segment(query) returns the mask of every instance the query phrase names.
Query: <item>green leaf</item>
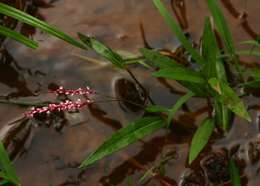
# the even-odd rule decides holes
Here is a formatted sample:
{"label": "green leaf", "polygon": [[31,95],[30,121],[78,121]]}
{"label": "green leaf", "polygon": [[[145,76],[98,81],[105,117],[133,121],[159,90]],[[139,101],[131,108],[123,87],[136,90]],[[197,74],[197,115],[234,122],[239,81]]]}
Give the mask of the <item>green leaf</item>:
{"label": "green leaf", "polygon": [[189,92],[177,100],[177,101],[173,107],[169,110],[168,114],[167,123],[168,128],[170,124],[173,118],[173,117],[177,111],[181,108],[181,106],[185,103],[192,97],[195,95],[193,92],[189,91]]}
{"label": "green leaf", "polygon": [[232,114],[230,110],[223,104],[219,102],[216,99],[215,101],[214,99],[213,104],[215,111],[215,123],[220,126],[223,130],[223,131],[227,133],[230,127],[231,120]]}
{"label": "green leaf", "polygon": [[160,0],[153,0],[154,3],[158,10],[163,17],[165,21],[182,44],[184,47],[190,54],[198,64],[203,65],[204,63],[204,59],[200,56],[199,52],[195,50],[190,42],[186,37],[180,27],[177,23],[173,18],[171,14],[165,7]]}
{"label": "green leaf", "polygon": [[209,81],[209,83],[212,89],[215,90],[216,94],[215,96],[218,101],[226,106],[232,111],[239,116],[245,119],[250,122],[251,122],[251,120],[250,116],[245,107],[243,102],[242,101],[237,95],[234,91],[228,84],[221,82],[215,78],[211,78]]}
{"label": "green leaf", "polygon": [[199,72],[194,71],[183,67],[175,67],[177,68],[172,68],[162,69],[156,72],[152,73],[152,75],[156,77],[160,77],[164,78],[171,79],[179,81],[185,81],[195,83],[204,84],[205,82],[205,81]]}
{"label": "green leaf", "polygon": [[237,53],[238,55],[247,56],[253,56],[260,57],[260,51],[252,50],[241,50],[243,51],[238,51]]}
{"label": "green leaf", "polygon": [[159,117],[145,117],[140,119],[139,119],[134,122],[129,124],[124,128],[121,129],[113,135],[107,140],[93,153],[83,161],[80,167],[81,168],[85,168],[98,160],[102,159],[102,158],[122,149],[135,142],[147,135],[152,133],[166,126],[163,120]]}
{"label": "green leaf", "polygon": [[226,48],[232,59],[235,55],[235,48],[233,40],[232,35],[228,26],[227,21],[226,21],[224,16],[221,10],[218,5],[217,6],[216,0],[207,0],[208,7],[214,19],[217,29],[221,36],[224,41]]}
{"label": "green leaf", "polygon": [[167,67],[173,68],[177,67],[181,67],[183,66],[179,64],[174,60],[168,57],[163,55],[156,51],[144,48],[142,48],[141,50],[140,48],[140,52],[148,61],[152,62],[153,65],[160,68],[169,68]]}
{"label": "green leaf", "polygon": [[260,88],[260,81],[259,80],[257,81],[251,81],[244,83],[240,85],[241,87],[250,88]]}
{"label": "green leaf", "polygon": [[260,43],[258,41],[254,40],[246,40],[248,41],[243,41],[239,44],[243,44],[256,46],[260,47]]}
{"label": "green leaf", "polygon": [[256,80],[260,80],[260,68],[254,68],[249,70],[250,76],[254,78]]}
{"label": "green leaf", "polygon": [[228,166],[229,171],[231,179],[231,182],[232,186],[241,186],[240,175],[238,167],[237,167],[235,162],[234,159],[230,159]]}
{"label": "green leaf", "polygon": [[60,31],[56,28],[28,14],[10,6],[3,3],[0,3],[0,13],[11,17],[20,21],[28,24],[34,27],[46,32],[71,44],[77,47],[84,49],[87,49],[82,44],[70,36]]}
{"label": "green leaf", "polygon": [[5,179],[9,179],[7,181],[12,183],[16,185],[17,186],[21,185],[20,184],[19,178],[17,177],[14,169],[9,159],[7,152],[6,152],[3,144],[0,140],[0,166],[4,174]]}
{"label": "green leaf", "polygon": [[[214,32],[211,26],[209,18],[207,18],[205,22],[204,33],[203,32],[202,43],[202,50],[203,58],[204,56],[206,62],[205,66],[203,70],[208,80],[209,79],[216,76],[219,81],[227,82],[227,78],[225,69],[222,60],[217,57],[221,54],[220,53],[215,36]],[[230,126],[231,117],[231,113],[229,109],[224,105],[222,103],[216,102],[214,99],[214,104],[213,104],[215,111],[215,123],[219,125],[225,132],[227,132]]]}
{"label": "green leaf", "polygon": [[204,67],[203,69],[204,73],[207,78],[208,79],[212,77],[216,77],[217,76],[216,69],[217,57],[218,53],[219,53],[217,44],[214,33],[211,27],[209,18],[206,18],[205,22],[204,31],[202,39],[202,54],[206,62]]}
{"label": "green leaf", "polygon": [[190,164],[196,159],[200,152],[201,152],[208,142],[214,130],[214,123],[212,119],[205,119],[202,124],[196,131],[192,139],[191,145],[189,153],[189,164]]}
{"label": "green leaf", "polygon": [[205,85],[207,84],[201,84],[185,81],[180,81],[178,82],[189,90],[193,92],[193,94],[194,92],[196,96],[203,97],[208,96],[208,90],[207,90]]}
{"label": "green leaf", "polygon": [[36,49],[38,46],[37,42],[34,41],[29,39],[21,34],[14,31],[6,27],[0,25],[0,34],[4,36],[8,37],[17,41],[33,49]]}
{"label": "green leaf", "polygon": [[125,65],[123,58],[118,54],[111,49],[107,47],[103,44],[97,40],[95,38],[86,36],[80,33],[78,33],[80,40],[87,46],[92,49],[100,55],[109,61],[117,67],[122,69],[126,66]]}
{"label": "green leaf", "polygon": [[202,39],[202,54],[205,59],[206,63],[204,69],[203,69],[207,79],[210,79],[212,77],[216,77],[220,80],[226,82],[227,82],[227,77],[223,62],[218,56],[220,55],[220,52],[218,46],[213,29],[212,29],[209,18],[206,18],[203,36]]}
{"label": "green leaf", "polygon": [[145,109],[147,112],[153,113],[162,112],[168,113],[169,109],[159,105],[151,105],[149,106]]}

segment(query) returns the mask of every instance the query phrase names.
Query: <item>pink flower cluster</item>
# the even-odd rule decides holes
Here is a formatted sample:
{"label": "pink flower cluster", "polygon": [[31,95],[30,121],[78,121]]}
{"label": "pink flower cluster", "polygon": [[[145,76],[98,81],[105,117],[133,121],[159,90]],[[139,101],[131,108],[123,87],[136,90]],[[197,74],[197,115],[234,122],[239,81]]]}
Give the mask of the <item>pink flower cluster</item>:
{"label": "pink flower cluster", "polygon": [[36,108],[34,107],[30,110],[25,113],[25,116],[28,118],[32,118],[37,114],[45,113],[49,114],[55,111],[73,111],[79,109],[92,103],[94,102],[89,98],[89,95],[94,94],[96,92],[88,87],[86,88],[81,88],[74,90],[67,90],[62,87],[58,87],[60,88],[51,92],[58,94],[65,94],[70,96],[79,95],[84,95],[85,97],[83,102],[81,99],[77,99],[76,101],[67,100],[63,102],[57,103],[53,103],[46,105],[48,106],[40,107]]}
{"label": "pink flower cluster", "polygon": [[58,94],[56,95],[63,94],[72,96],[77,95],[83,95],[87,96],[91,94],[93,94],[96,92],[88,87],[84,88],[79,88],[75,90],[64,89],[64,87],[60,86],[57,90],[53,91],[50,92],[52,92]]}

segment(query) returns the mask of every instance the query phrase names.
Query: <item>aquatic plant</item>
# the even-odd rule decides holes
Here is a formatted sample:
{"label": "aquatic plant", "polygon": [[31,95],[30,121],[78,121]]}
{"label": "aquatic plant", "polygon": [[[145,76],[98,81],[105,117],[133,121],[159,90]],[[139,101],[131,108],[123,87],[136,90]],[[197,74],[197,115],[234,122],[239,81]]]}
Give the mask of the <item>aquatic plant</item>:
{"label": "aquatic plant", "polygon": [[[145,116],[137,119],[115,133],[83,161],[80,168],[84,169],[91,165],[102,158],[122,149],[150,134],[164,128],[170,130],[171,125],[174,125],[173,118],[180,107],[194,97],[200,97],[207,100],[211,108],[209,115],[203,121],[196,131],[192,140],[188,157],[188,163],[192,164],[210,140],[213,133],[217,131],[227,134],[231,126],[231,121],[234,114],[250,122],[252,121],[246,106],[241,98],[242,95],[236,93],[247,87],[260,87],[260,69],[247,69],[239,63],[239,55],[260,55],[259,51],[236,51],[232,36],[225,18],[222,13],[215,0],[207,0],[208,7],[212,15],[217,31],[221,35],[221,40],[224,44],[224,48],[220,48],[217,42],[215,31],[208,17],[206,18],[203,33],[201,51],[194,47],[187,38],[178,24],[162,3],[160,0],[152,0],[167,24],[189,54],[197,64],[185,66],[177,60],[168,57],[157,51],[145,48],[139,50],[142,56],[137,57],[135,62],[150,68],[155,69],[151,76],[175,80],[188,90],[170,109],[160,105],[156,105],[150,98],[150,105],[144,110],[152,116]],[[131,72],[129,66],[134,63],[126,63],[130,60],[125,58],[93,37],[89,37],[83,34],[79,33],[79,41],[65,34],[54,27],[22,12],[4,4],[0,3],[0,13],[9,16],[38,28],[75,46],[85,50],[90,49],[95,51],[105,59],[109,61],[116,67],[121,70],[126,70],[137,83],[144,92],[149,95]],[[81,108],[91,103],[91,101],[88,97],[86,101],[79,101],[73,102],[68,100],[60,103],[52,103],[45,107],[35,108],[25,114],[29,117],[34,117],[35,114],[43,113],[47,113],[58,110],[62,111]],[[37,43],[7,28],[2,28],[0,34],[10,37],[32,48],[37,48]],[[91,89],[66,90],[61,87],[53,92],[58,94],[75,95],[88,95],[93,93]],[[235,185],[240,185],[240,180],[239,171],[234,161],[231,156],[229,166],[232,183]],[[226,70],[226,65],[234,67],[237,81],[232,83]],[[256,46],[260,46],[258,41],[247,41],[242,44],[250,44]],[[145,63],[139,61],[139,59],[146,59]]]}
{"label": "aquatic plant", "polygon": [[0,176],[1,180],[0,181],[0,185],[3,186],[9,185],[11,184],[17,186],[21,186],[20,181],[15,172],[15,170],[12,165],[11,161],[9,159],[8,154],[5,149],[3,144],[1,140],[0,142]]}

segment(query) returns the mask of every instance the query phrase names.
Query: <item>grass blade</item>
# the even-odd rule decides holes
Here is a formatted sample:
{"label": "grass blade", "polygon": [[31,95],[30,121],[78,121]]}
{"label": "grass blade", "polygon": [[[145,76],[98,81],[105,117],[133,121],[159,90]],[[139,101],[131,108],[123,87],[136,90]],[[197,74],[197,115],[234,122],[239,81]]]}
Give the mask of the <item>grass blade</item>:
{"label": "grass blade", "polygon": [[28,14],[10,6],[3,3],[0,3],[0,13],[11,17],[25,23],[48,33],[49,34],[61,39],[77,47],[84,49],[87,49],[82,44],[70,36],[60,31],[56,28]]}
{"label": "grass blade", "polygon": [[154,3],[157,8],[167,24],[171,29],[172,31],[176,36],[182,44],[184,47],[190,54],[198,64],[202,65],[204,64],[204,60],[200,55],[193,47],[189,40],[186,37],[182,31],[180,27],[177,23],[173,18],[169,12],[162,3],[161,0],[153,0]]}
{"label": "grass blade", "polygon": [[140,52],[148,61],[152,62],[153,66],[161,68],[169,68],[182,67],[182,65],[181,65],[174,60],[168,57],[163,55],[156,51],[144,48],[143,48],[139,50],[141,51]]}
{"label": "grass blade", "polygon": [[37,42],[33,41],[34,40],[29,39],[21,34],[14,31],[6,27],[0,25],[0,34],[4,36],[8,37],[17,41],[20,43],[24,44],[24,45],[33,49],[36,49],[38,46]]}
{"label": "grass blade", "polygon": [[239,116],[245,119],[250,122],[251,122],[251,118],[245,107],[244,103],[242,101],[236,94],[234,91],[228,84],[221,82],[215,78],[211,78],[209,81],[209,83],[212,89],[216,91],[215,97],[219,102],[223,104],[232,111]]}
{"label": "grass blade", "polygon": [[122,69],[125,67],[125,63],[123,59],[119,54],[115,52],[111,49],[107,47],[103,44],[97,40],[95,38],[86,36],[80,33],[78,34],[81,41],[87,46],[92,49],[100,55],[109,61],[117,67],[121,69]]}
{"label": "grass blade", "polygon": [[179,81],[185,81],[195,83],[204,84],[205,82],[204,78],[201,75],[201,74],[195,71],[191,70],[181,67],[178,67],[174,68],[170,68],[162,69],[156,72],[155,72],[151,74],[155,77],[159,77],[171,79]]}
{"label": "grass blade", "polygon": [[247,56],[253,56],[260,57],[260,51],[252,50],[244,50],[242,51],[238,51],[237,53],[238,55]]}
{"label": "grass blade", "polygon": [[221,36],[224,41],[226,48],[228,52],[232,59],[235,57],[236,50],[235,49],[234,42],[232,36],[232,35],[229,28],[226,20],[221,10],[218,5],[217,6],[216,0],[207,0],[208,6],[209,9],[214,19],[217,29]]}
{"label": "grass blade", "polygon": [[166,126],[163,120],[159,117],[145,117],[140,119],[136,121],[127,125],[126,127],[121,129],[113,135],[106,141],[92,154],[84,160],[80,167],[80,168],[84,168],[92,164],[98,160],[115,152],[120,150],[129,145],[133,143],[147,135],[152,133]]}
{"label": "grass blade", "polygon": [[148,112],[153,113],[161,112],[168,113],[170,109],[164,107],[159,105],[152,105],[148,106],[145,110]]}
{"label": "grass blade", "polygon": [[238,167],[237,167],[235,162],[234,159],[230,159],[228,166],[229,171],[231,179],[231,182],[232,186],[241,186],[240,174],[239,171]]}
{"label": "grass blade", "polygon": [[189,155],[189,164],[190,164],[196,159],[199,154],[203,149],[208,142],[212,133],[213,133],[214,129],[214,123],[212,119],[205,119],[202,124],[196,131],[193,137],[191,144]]}
{"label": "grass blade", "polygon": [[17,177],[14,169],[9,159],[7,152],[6,152],[3,144],[0,140],[0,166],[2,170],[2,174],[3,172],[5,176],[5,179],[7,179],[7,181],[12,183],[16,185],[16,186],[20,186],[20,182],[18,177]]}
{"label": "grass blade", "polygon": [[[213,77],[217,77],[218,80],[222,82],[227,82],[226,69],[225,71],[224,65],[222,60],[217,57],[220,53],[215,36],[214,32],[211,26],[209,18],[207,18],[205,22],[204,33],[203,32],[202,43],[202,52],[203,56],[205,59],[206,63],[204,69],[203,68],[204,73],[208,80]],[[231,117],[231,113],[229,109],[224,105],[214,100],[215,118],[215,123],[219,125],[225,132],[227,132],[230,126]]]}
{"label": "grass blade", "polygon": [[177,100],[177,101],[173,107],[169,110],[168,115],[167,122],[167,126],[169,127],[174,115],[175,115],[176,112],[180,109],[182,105],[188,101],[189,99],[195,95],[193,92],[189,91],[189,92]]}
{"label": "grass blade", "polygon": [[248,45],[252,45],[258,47],[260,47],[260,45],[259,41],[255,40],[246,40],[248,41],[244,41],[239,44]]}
{"label": "grass blade", "polygon": [[203,56],[205,60],[205,64],[203,69],[204,73],[207,78],[208,79],[212,77],[216,77],[217,75],[216,70],[217,60],[218,48],[214,33],[213,33],[209,19],[208,17],[205,21],[204,32],[203,31],[202,44],[202,56]]}

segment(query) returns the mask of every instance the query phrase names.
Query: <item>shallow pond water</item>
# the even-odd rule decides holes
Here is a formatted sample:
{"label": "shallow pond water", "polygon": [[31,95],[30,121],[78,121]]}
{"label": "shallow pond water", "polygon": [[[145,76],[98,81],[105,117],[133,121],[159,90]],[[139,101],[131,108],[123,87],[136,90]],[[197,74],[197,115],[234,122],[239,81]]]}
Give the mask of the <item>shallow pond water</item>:
{"label": "shallow pond water", "polygon": [[[28,127],[28,123],[36,121],[20,120],[27,109],[13,105],[0,104],[0,126],[4,132],[11,122],[14,127],[8,139],[8,149],[14,162],[15,167],[23,185],[30,186],[63,186],[67,185],[98,186],[126,185],[129,179],[136,185],[156,186],[161,185],[192,185],[196,186],[211,185],[229,185],[225,168],[226,162],[225,153],[233,153],[238,158],[242,173],[243,185],[254,186],[260,185],[260,137],[259,108],[260,100],[256,97],[250,97],[246,99],[246,104],[252,108],[250,112],[254,117],[252,125],[235,117],[233,126],[228,136],[224,138],[216,136],[212,142],[191,167],[187,164],[187,156],[189,144],[198,123],[207,115],[207,109],[205,101],[200,99],[193,99],[188,103],[187,108],[180,112],[170,133],[162,130],[133,145],[128,148],[102,160],[82,172],[77,168],[80,162],[109,136],[129,122],[142,115],[142,110],[128,109],[126,105],[106,101],[107,96],[114,97],[120,94],[121,86],[133,89],[129,75],[112,67],[105,62],[97,63],[84,60],[78,56],[86,56],[97,57],[91,52],[83,52],[71,46],[48,35],[20,24],[16,27],[40,43],[40,48],[35,51],[19,45],[12,41],[6,40],[4,44],[5,48],[2,53],[0,67],[0,97],[7,98],[17,101],[46,101],[54,98],[47,90],[63,85],[68,88],[75,88],[89,86],[106,96],[97,97],[96,103],[78,113],[65,113],[61,114],[51,122],[43,122]],[[144,44],[139,24],[142,23],[147,42],[152,47],[160,49],[172,49],[179,46],[177,39],[173,36],[154,7],[151,1],[147,0],[72,0],[40,1],[35,0],[34,6],[30,6],[30,12],[73,36],[78,32],[93,35],[114,49],[135,54]],[[256,37],[260,29],[259,16],[259,0],[221,0],[221,5],[230,23],[236,42]],[[204,18],[208,13],[205,1],[193,0],[174,0],[175,13],[179,18],[185,31],[190,33],[192,39],[198,43],[201,34]],[[158,104],[170,106],[180,97],[176,93],[175,89],[182,91],[182,87],[173,82],[160,81],[151,77],[148,71],[137,66],[131,70],[149,92],[153,100]],[[146,180],[143,185],[138,181],[145,171],[169,155],[172,155],[164,166],[165,176],[156,176]],[[258,60],[253,58],[244,58],[245,63]],[[124,92],[121,94],[132,97],[132,93]],[[169,6],[171,1],[165,1]],[[6,135],[3,131],[0,136]]]}

